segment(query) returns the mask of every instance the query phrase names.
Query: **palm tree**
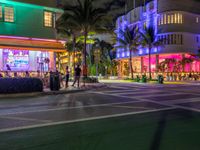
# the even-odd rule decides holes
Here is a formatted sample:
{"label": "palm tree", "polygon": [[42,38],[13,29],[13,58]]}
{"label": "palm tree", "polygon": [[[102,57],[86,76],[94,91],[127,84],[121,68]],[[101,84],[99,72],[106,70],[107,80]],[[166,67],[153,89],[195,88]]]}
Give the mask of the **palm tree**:
{"label": "palm tree", "polygon": [[127,49],[128,47],[129,53],[129,70],[131,74],[131,78],[133,79],[133,73],[132,60],[132,56],[133,52],[136,52],[137,50],[138,45],[139,47],[139,41],[138,28],[135,26],[131,27],[125,27],[124,31],[123,29],[119,29],[118,34],[120,35],[117,38],[118,43],[119,41],[119,46],[116,47],[124,47],[122,48]]}
{"label": "palm tree", "polygon": [[[113,49],[113,46],[109,43],[103,40],[101,40],[97,38],[96,38],[94,43],[93,46],[94,51],[96,59],[96,71],[98,76],[99,65],[100,66],[102,66],[102,64],[106,62],[109,55],[108,51]],[[103,63],[98,63],[101,61]],[[103,66],[106,67],[108,65]]]}
{"label": "palm tree", "polygon": [[167,58],[159,64],[159,68],[161,72],[165,72],[165,71],[169,72],[170,66],[171,65],[173,65],[173,69],[172,67],[173,71],[176,70],[177,60],[173,58]]}
{"label": "palm tree", "polygon": [[141,35],[143,40],[143,46],[147,47],[148,48],[149,64],[149,76],[150,80],[152,78],[151,73],[151,56],[152,48],[158,47],[158,46],[162,45],[162,41],[161,40],[157,40],[157,36],[156,35],[155,30],[154,28],[150,26],[150,27],[144,29],[144,32],[140,32]]}
{"label": "palm tree", "polygon": [[58,35],[59,35],[63,38],[62,36],[65,36],[63,37],[68,39],[65,41],[67,41],[66,45],[67,51],[69,54],[73,52],[73,68],[75,68],[75,55],[77,42],[77,38],[79,35],[79,34],[76,29],[75,27],[67,25],[67,22],[68,18],[67,14],[64,13],[63,16],[58,19],[56,23],[56,28]]}
{"label": "palm tree", "polygon": [[187,57],[189,58],[185,57],[181,59],[178,63],[178,66],[179,64],[182,68],[183,73],[185,70],[185,68],[186,64],[190,64],[195,60],[191,57]]}
{"label": "palm tree", "polygon": [[94,0],[87,0],[79,1],[81,0],[76,0],[75,3],[75,5],[71,4],[66,4],[64,7],[64,13],[63,15],[67,17],[66,20],[66,25],[67,25],[78,31],[83,34],[84,38],[84,46],[82,54],[83,58],[83,64],[84,72],[83,70],[84,76],[87,76],[87,72],[86,53],[86,46],[87,42],[88,34],[90,31],[98,31],[99,29],[103,29],[104,22],[104,18],[105,18],[108,11],[107,8],[98,8],[95,6],[94,5]]}
{"label": "palm tree", "polygon": [[69,57],[71,54],[73,58],[73,63],[72,61],[73,65],[73,68],[75,68],[76,60],[75,60],[77,55],[76,54],[76,53],[81,52],[82,46],[83,45],[80,41],[76,40],[77,41],[70,41],[66,43],[67,52],[69,53]]}

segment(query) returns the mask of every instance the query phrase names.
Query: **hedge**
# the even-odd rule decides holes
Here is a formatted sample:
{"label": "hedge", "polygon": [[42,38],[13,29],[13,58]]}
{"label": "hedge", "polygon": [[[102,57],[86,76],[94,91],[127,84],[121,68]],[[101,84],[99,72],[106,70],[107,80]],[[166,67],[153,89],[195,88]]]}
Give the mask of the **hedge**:
{"label": "hedge", "polygon": [[4,94],[17,93],[25,93],[38,92],[42,92],[43,90],[43,84],[41,80],[37,78],[0,78],[0,94]]}

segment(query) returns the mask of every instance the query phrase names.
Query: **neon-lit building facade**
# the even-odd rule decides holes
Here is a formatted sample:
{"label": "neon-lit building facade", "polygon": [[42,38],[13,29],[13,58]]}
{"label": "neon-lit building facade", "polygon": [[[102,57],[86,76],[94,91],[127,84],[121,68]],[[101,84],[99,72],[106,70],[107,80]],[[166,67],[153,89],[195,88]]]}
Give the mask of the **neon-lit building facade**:
{"label": "neon-lit building facade", "polygon": [[[180,60],[184,58],[188,58],[192,55],[189,54],[196,54],[200,48],[200,12],[199,8],[200,6],[200,2],[193,0],[153,0],[147,3],[146,4],[144,0],[142,5],[136,7],[130,11],[126,14],[118,18],[116,24],[116,31],[122,29],[126,26],[131,26],[135,25],[142,31],[145,25],[147,27],[152,26],[155,30],[157,39],[161,39],[163,41],[162,46],[156,47],[150,52],[152,53],[151,66],[152,76],[155,77],[159,72],[157,66],[162,62],[167,59],[172,59]],[[148,73],[148,48],[140,48],[138,52],[133,54],[133,60],[132,64],[135,75]],[[118,73],[120,77],[129,76],[128,66],[129,50],[124,48],[117,48],[117,59],[119,63],[118,69]],[[191,63],[186,64],[182,72],[187,73],[191,72],[198,73],[200,72],[200,62],[196,60]],[[163,72],[167,73],[174,73],[173,64],[170,64],[168,69]]]}
{"label": "neon-lit building facade", "polygon": [[55,2],[55,6],[48,4],[54,4],[46,1],[40,4],[30,0],[26,2],[22,0],[14,0],[16,1],[8,0],[1,0],[0,3],[0,71],[6,71],[8,70],[7,66],[9,66],[12,71],[24,72],[25,71],[35,72],[39,70],[45,72],[56,69],[56,53],[65,51],[62,41],[57,40],[56,36],[55,23],[56,19],[61,15],[62,11],[61,9],[56,8],[56,0]]}

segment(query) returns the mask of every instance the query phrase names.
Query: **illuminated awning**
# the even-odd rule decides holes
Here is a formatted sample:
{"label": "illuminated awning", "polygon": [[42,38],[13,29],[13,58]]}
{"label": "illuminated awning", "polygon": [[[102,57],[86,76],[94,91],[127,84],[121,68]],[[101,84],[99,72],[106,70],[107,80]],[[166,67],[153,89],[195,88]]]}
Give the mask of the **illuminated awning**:
{"label": "illuminated awning", "polygon": [[37,39],[29,38],[18,38],[0,37],[0,48],[13,49],[24,50],[41,51],[46,51],[61,52],[65,52],[66,50],[64,46],[60,41],[52,40]]}

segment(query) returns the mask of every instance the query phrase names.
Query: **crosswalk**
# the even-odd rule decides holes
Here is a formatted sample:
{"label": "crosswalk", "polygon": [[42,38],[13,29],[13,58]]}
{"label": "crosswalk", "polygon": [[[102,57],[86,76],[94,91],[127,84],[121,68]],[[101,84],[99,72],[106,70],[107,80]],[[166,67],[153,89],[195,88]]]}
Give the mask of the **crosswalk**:
{"label": "crosswalk", "polygon": [[151,85],[131,84],[110,84],[108,88],[100,91],[97,91],[96,93],[113,96],[115,96],[127,98],[133,98],[139,101],[147,102],[151,102],[164,105],[170,106],[172,107],[185,109],[200,112],[200,96],[199,87],[196,85],[191,85],[187,84],[183,85]]}

